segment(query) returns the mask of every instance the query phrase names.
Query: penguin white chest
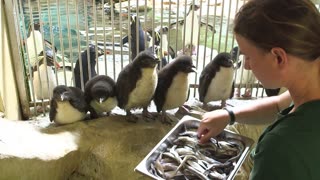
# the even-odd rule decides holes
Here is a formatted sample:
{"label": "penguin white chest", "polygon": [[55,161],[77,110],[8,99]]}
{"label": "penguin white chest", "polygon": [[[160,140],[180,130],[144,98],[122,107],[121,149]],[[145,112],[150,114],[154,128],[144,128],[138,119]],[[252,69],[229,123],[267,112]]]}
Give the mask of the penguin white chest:
{"label": "penguin white chest", "polygon": [[109,97],[108,99],[101,103],[97,102],[96,100],[92,100],[90,103],[90,106],[94,108],[95,111],[99,114],[103,113],[104,112],[109,112],[117,106],[117,101],[116,97]]}
{"label": "penguin white chest", "polygon": [[[186,20],[185,27],[186,25],[185,32],[185,44],[187,45],[193,43],[191,44],[195,46],[198,45],[198,39],[199,27],[199,21],[197,12],[192,13],[191,11],[187,17],[186,16]],[[184,32],[182,32],[182,38],[184,38]],[[184,29],[183,27],[182,29]],[[190,28],[191,27],[193,28]]]}
{"label": "penguin white chest", "polygon": [[210,83],[206,94],[204,98],[204,102],[207,103],[211,101],[225,100],[229,98],[231,93],[233,80],[234,73],[234,69],[232,68],[220,67],[220,71],[216,73],[215,77],[213,79],[212,77],[211,83]]}
{"label": "penguin white chest", "polygon": [[82,112],[81,112],[72,106],[69,101],[65,101],[67,102],[57,102],[57,107],[56,111],[57,111],[55,118],[55,122],[59,123],[60,124],[66,124],[71,123],[82,120],[85,118],[86,113]]}
{"label": "penguin white chest", "polygon": [[174,77],[174,78],[169,88],[168,88],[166,96],[165,101],[163,108],[163,110],[167,110],[179,107],[183,105],[187,99],[189,85],[188,80],[188,74],[180,72]]}
{"label": "penguin white chest", "polygon": [[56,77],[51,67],[43,64],[42,63],[39,67],[39,69],[33,73],[33,83],[35,94],[37,99],[49,99],[52,94],[53,90],[56,86]]}
{"label": "penguin white chest", "polygon": [[158,79],[156,67],[154,68],[143,68],[141,78],[137,81],[136,86],[133,91],[129,94],[129,97],[127,105],[126,104],[125,109],[137,108],[142,107],[148,106],[154,94],[157,85]]}

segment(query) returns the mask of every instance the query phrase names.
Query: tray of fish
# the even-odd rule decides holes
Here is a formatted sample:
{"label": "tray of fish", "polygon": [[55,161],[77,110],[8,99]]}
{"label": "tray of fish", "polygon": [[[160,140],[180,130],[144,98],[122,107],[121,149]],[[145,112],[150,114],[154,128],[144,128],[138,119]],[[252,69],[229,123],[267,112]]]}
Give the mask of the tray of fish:
{"label": "tray of fish", "polygon": [[253,143],[253,140],[247,137],[239,135],[225,129],[221,134],[214,138],[211,138],[209,142],[205,144],[198,144],[197,129],[201,121],[190,116],[185,116],[174,127],[149,153],[136,167],[134,170],[152,178],[160,180],[167,179],[191,179],[212,180],[210,179],[232,180],[248,154],[249,150]]}

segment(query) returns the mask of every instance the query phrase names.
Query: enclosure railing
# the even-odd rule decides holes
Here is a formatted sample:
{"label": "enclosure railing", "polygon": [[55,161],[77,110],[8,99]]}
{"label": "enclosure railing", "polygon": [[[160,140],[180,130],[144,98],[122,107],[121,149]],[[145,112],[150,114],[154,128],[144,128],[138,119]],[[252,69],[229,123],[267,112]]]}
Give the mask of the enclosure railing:
{"label": "enclosure railing", "polygon": [[[21,60],[24,65],[24,74],[26,81],[30,105],[33,110],[29,117],[36,117],[40,114],[46,115],[46,108],[52,96],[52,89],[57,85],[77,86],[77,77],[80,81],[79,88],[84,89],[86,75],[90,78],[96,74],[102,74],[110,76],[115,80],[122,69],[133,60],[135,55],[144,49],[151,48],[163,61],[159,64],[160,68],[181,54],[187,54],[193,57],[198,73],[190,77],[192,96],[197,98],[197,88],[199,81],[199,74],[205,66],[220,52],[229,52],[237,45],[232,32],[233,20],[237,11],[246,2],[242,0],[180,0],[170,1],[166,0],[156,1],[147,0],[143,1],[137,0],[122,2],[99,0],[68,0],[64,1],[56,0],[41,0],[37,1],[25,0],[14,1],[15,22],[18,40],[17,44],[21,52]],[[245,70],[241,64],[234,76],[237,92],[234,98],[253,98],[265,96],[264,90],[251,71]],[[243,62],[243,57],[239,55],[234,63]],[[79,75],[75,75],[75,69],[79,65]]]}

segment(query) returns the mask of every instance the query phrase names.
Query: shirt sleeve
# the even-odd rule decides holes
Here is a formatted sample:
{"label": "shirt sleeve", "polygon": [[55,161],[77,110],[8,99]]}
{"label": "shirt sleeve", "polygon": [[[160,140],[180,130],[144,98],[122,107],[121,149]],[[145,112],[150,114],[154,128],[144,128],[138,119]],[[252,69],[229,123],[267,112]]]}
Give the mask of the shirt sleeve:
{"label": "shirt sleeve", "polygon": [[293,146],[287,143],[285,138],[271,133],[264,135],[262,140],[258,143],[255,154],[253,158],[254,160],[254,165],[250,177],[251,180],[287,180],[285,179],[295,180],[308,179],[308,171],[303,161],[302,156],[298,154]]}

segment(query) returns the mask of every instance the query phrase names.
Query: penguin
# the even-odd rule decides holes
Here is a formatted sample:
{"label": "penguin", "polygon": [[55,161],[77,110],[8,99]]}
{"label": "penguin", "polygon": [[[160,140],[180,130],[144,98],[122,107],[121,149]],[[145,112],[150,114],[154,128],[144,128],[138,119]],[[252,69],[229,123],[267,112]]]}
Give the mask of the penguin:
{"label": "penguin", "polygon": [[127,119],[128,121],[135,122],[137,121],[137,117],[130,118],[131,113],[130,109],[143,108],[143,116],[148,119],[152,118],[147,109],[151,101],[155,91],[157,84],[158,79],[157,76],[157,65],[159,60],[152,51],[146,50],[139,53],[135,59],[129,64],[123,68],[123,70],[119,73],[117,81],[116,86],[118,105],[120,108],[126,111]]}
{"label": "penguin", "polygon": [[[132,38],[131,39],[131,47],[130,45],[132,56],[131,55],[132,60],[134,60],[138,53],[145,50],[145,33],[142,28],[141,25],[141,23],[138,17],[139,16],[131,16],[130,21],[130,28],[131,32],[130,37],[129,36],[125,36],[122,40],[122,44],[129,42],[129,38]],[[138,42],[138,52],[137,49],[137,40]],[[138,38],[137,35],[137,27],[138,29]]]}
{"label": "penguin", "polygon": [[[191,56],[196,54],[196,47],[198,46],[199,42],[198,36],[200,29],[200,27],[205,26],[209,28],[207,29],[214,33],[216,32],[213,26],[205,22],[201,21],[201,19],[199,19],[199,12],[200,6],[196,4],[192,3],[189,8],[185,18],[176,22],[174,22],[169,25],[169,29],[176,28],[177,28],[177,23],[181,26],[182,38],[182,42],[184,38],[185,40],[185,44],[183,44],[183,53]],[[184,53],[184,51],[190,52],[190,54],[188,53]],[[188,48],[188,50],[184,49]]]}
{"label": "penguin", "polygon": [[33,67],[32,70],[33,83],[34,91],[36,99],[40,100],[45,99],[50,99],[52,95],[53,89],[57,86],[57,82],[56,75],[54,71],[53,66],[55,66],[55,61],[46,55],[46,59],[44,56],[38,56],[39,59],[38,64]]}
{"label": "penguin", "polygon": [[[158,68],[159,70],[163,67],[168,64],[168,60],[167,59],[168,57],[172,59],[176,58],[175,57],[175,52],[171,46],[169,44],[167,35],[169,30],[169,27],[165,26],[161,27],[162,26],[159,26],[154,29],[148,29],[146,32],[149,42],[149,48],[153,50],[158,56],[160,59],[161,57],[161,64],[159,61]],[[160,50],[161,48],[161,52]]]}
{"label": "penguin", "polygon": [[235,69],[232,58],[231,54],[226,52],[222,52],[217,55],[211,62],[207,64],[201,73],[199,80],[199,87],[198,89],[200,101],[203,102],[203,109],[208,110],[207,102],[208,103],[212,101],[216,101],[221,100],[221,107],[226,107],[226,100],[233,97],[234,91],[234,75]]}
{"label": "penguin", "polygon": [[196,72],[195,67],[193,64],[191,56],[181,55],[174,60],[159,71],[158,76],[158,83],[153,100],[156,106],[157,111],[159,114],[162,110],[162,115],[161,119],[162,123],[167,123],[171,124],[171,121],[167,118],[166,114],[166,110],[175,109],[173,108],[181,107],[186,101],[188,97],[189,84],[188,79],[188,74],[192,72]]}
{"label": "penguin", "polygon": [[184,26],[182,29],[182,40],[185,36],[185,45],[189,45],[191,47],[192,51],[192,55],[195,54],[195,48],[197,47],[198,43],[198,36],[200,28],[199,20],[198,15],[198,11],[199,13],[200,6],[195,4],[191,4],[188,12],[186,16],[186,20],[184,24],[185,28],[185,34],[184,31]]}
{"label": "penguin", "polygon": [[86,101],[88,105],[89,110],[91,119],[96,118],[97,118],[104,112],[106,112],[108,116],[113,108],[114,109],[117,105],[116,91],[115,86],[115,82],[113,79],[106,75],[97,75],[88,81],[85,86],[85,89],[84,93]]}
{"label": "penguin", "polygon": [[[83,86],[85,85],[88,80],[97,75],[95,68],[96,64],[96,46],[91,44],[89,46],[89,52],[90,58],[88,63],[88,51],[87,49],[81,53],[81,66],[83,67],[80,67],[80,57],[76,62],[76,64],[74,69],[75,87],[82,89],[81,82],[81,75],[83,78]],[[104,51],[101,49],[97,47],[97,49],[98,57],[104,54]],[[90,65],[90,71],[91,73],[89,75],[89,67]],[[82,73],[81,74],[80,68],[82,69]],[[88,65],[89,62],[89,66]]]}
{"label": "penguin", "polygon": [[[42,42],[43,38],[42,33],[41,35],[40,29],[41,27],[39,23],[34,23],[32,26],[30,23],[28,30],[26,42],[27,44],[27,50],[29,58],[29,62],[32,67],[35,66],[36,66],[37,60],[37,56],[43,56],[43,54],[46,54],[46,57],[53,58],[53,52],[54,50],[56,54],[57,52],[57,48],[52,45],[52,43],[47,40],[44,39],[44,43]],[[33,30],[32,28],[33,25]],[[42,52],[44,51],[45,53]],[[39,57],[38,60],[40,59]]]}
{"label": "penguin", "polygon": [[85,100],[84,94],[82,90],[78,88],[69,86],[70,87],[63,85],[59,85],[54,88],[53,92],[53,96],[50,102],[50,114],[49,112],[50,121],[53,121],[58,124],[67,124],[83,120],[86,116],[86,114],[88,110],[88,106]]}

